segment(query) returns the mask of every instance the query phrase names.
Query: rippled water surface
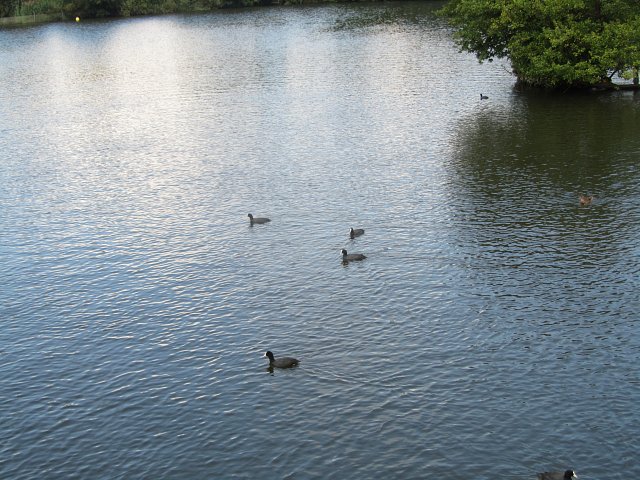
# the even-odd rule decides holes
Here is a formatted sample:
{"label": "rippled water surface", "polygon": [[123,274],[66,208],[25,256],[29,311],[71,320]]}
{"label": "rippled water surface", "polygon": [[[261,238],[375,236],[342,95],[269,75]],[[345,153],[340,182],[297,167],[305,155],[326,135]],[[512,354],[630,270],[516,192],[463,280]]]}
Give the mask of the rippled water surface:
{"label": "rippled water surface", "polygon": [[[574,467],[582,479],[640,479],[640,334],[638,330],[640,299],[640,107],[634,94],[553,95],[518,91],[505,63],[480,64],[470,55],[459,53],[433,2],[259,9],[0,30],[0,479],[133,478],[535,479],[536,471]],[[269,372],[263,352],[299,357],[299,368]],[[367,254],[367,260],[342,265],[340,249]],[[246,213],[272,218],[269,224],[250,227]],[[596,195],[591,206],[579,206],[579,193]],[[348,239],[351,226],[366,229],[363,237]]]}

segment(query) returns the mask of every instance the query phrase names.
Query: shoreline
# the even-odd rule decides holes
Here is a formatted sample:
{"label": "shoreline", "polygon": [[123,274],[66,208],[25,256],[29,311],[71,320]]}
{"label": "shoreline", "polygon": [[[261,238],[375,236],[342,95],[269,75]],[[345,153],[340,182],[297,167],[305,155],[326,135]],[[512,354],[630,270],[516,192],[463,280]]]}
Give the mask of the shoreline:
{"label": "shoreline", "polygon": [[[304,5],[347,3],[381,3],[386,0],[274,0],[220,0],[217,4],[207,8],[196,7],[191,9],[178,8],[174,10],[152,10],[144,13],[98,16],[89,16],[83,17],[80,13],[80,18],[88,20],[121,19],[139,17],[179,14],[193,14],[215,12],[219,10],[283,6]],[[76,14],[71,14],[63,12],[44,14],[36,14],[20,16],[0,17],[0,29],[5,28],[27,26],[57,22],[71,22],[76,18]]]}
{"label": "shoreline", "polygon": [[71,19],[66,17],[63,13],[59,13],[55,14],[37,14],[22,16],[0,17],[0,28],[25,26],[56,22],[65,21],[70,21]]}

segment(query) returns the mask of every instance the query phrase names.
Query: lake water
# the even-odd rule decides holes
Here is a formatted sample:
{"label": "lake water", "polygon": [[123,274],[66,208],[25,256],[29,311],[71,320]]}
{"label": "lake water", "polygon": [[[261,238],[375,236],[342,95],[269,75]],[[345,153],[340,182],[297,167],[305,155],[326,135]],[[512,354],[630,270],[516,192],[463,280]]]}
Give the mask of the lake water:
{"label": "lake water", "polygon": [[[438,2],[251,9],[207,14],[44,25],[0,32],[0,479],[232,479],[534,479],[539,470],[574,468],[582,480],[640,478],[640,162],[640,98],[632,93],[561,95],[518,91],[506,63],[479,64],[472,55],[459,53],[444,22],[433,14]],[[264,351],[300,358],[299,368],[269,372]],[[367,260],[342,265],[340,249],[368,256]],[[269,224],[250,227],[247,213],[272,218]],[[591,206],[579,206],[578,194],[596,195]],[[365,228],[364,236],[349,240],[349,227]]]}

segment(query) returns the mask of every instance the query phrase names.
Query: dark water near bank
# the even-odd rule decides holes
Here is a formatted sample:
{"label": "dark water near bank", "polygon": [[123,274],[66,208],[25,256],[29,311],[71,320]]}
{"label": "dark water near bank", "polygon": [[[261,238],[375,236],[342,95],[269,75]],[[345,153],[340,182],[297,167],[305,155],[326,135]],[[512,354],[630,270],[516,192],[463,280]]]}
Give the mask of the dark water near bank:
{"label": "dark water near bank", "polygon": [[[0,479],[109,478],[534,479],[536,471],[574,467],[582,480],[640,478],[640,335],[638,328],[640,297],[640,106],[633,93],[560,96],[518,92],[505,64],[478,64],[473,57],[459,53],[430,3],[280,8],[42,26],[0,33]],[[300,357],[299,368],[268,373],[263,352]],[[366,261],[341,265],[340,248],[367,254]],[[271,217],[270,225],[250,227],[246,213]],[[365,228],[365,235],[353,241],[346,237],[350,226]],[[578,193],[594,194],[593,205],[579,207]]]}

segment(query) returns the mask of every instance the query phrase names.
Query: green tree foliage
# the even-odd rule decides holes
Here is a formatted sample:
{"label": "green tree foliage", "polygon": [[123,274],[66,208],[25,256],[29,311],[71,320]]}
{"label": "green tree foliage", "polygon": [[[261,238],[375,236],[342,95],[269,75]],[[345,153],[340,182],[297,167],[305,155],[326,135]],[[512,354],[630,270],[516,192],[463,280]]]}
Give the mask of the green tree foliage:
{"label": "green tree foliage", "polygon": [[66,0],[64,3],[64,9],[70,16],[93,17],[106,17],[119,15],[121,0]]}
{"label": "green tree foliage", "polygon": [[63,0],[0,0],[0,17],[23,16],[54,13],[59,14],[62,10]]}
{"label": "green tree foliage", "polygon": [[0,17],[4,17],[14,15],[17,8],[18,2],[17,0],[0,0]]}
{"label": "green tree foliage", "polygon": [[529,85],[550,88],[582,87],[609,84],[615,74],[637,75],[637,68],[640,64],[640,0],[452,0],[443,8],[443,12],[457,29],[456,37],[462,49],[474,53],[480,61],[490,61],[495,58],[508,58],[519,81]]}

